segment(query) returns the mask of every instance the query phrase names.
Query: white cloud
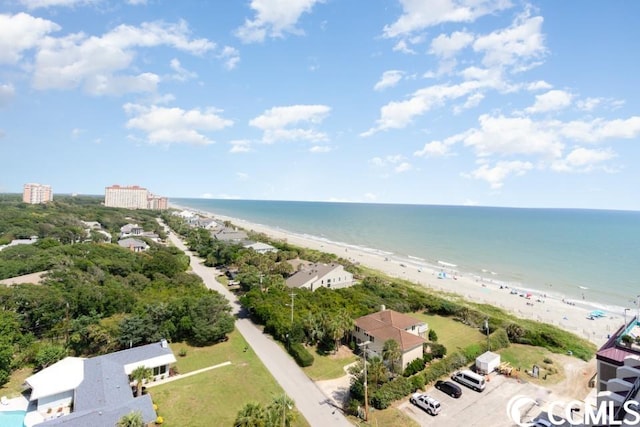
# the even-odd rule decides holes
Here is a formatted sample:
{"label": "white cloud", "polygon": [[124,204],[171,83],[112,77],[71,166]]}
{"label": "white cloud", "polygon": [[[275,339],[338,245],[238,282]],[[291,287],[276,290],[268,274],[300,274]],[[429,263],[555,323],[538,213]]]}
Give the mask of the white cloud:
{"label": "white cloud", "polygon": [[429,52],[438,56],[445,58],[449,58],[457,54],[462,49],[468,46],[474,41],[474,37],[471,33],[456,31],[449,36],[445,34],[442,34],[432,40]]}
{"label": "white cloud", "polygon": [[485,157],[492,155],[536,155],[552,159],[560,157],[564,146],[559,135],[542,122],[537,122],[525,117],[518,117],[492,116],[484,114],[479,117],[480,128],[467,131],[464,137],[464,145],[473,147],[478,156]]}
{"label": "white cloud", "polygon": [[317,145],[312,147],[308,150],[312,153],[326,153],[332,151],[331,147],[330,146],[322,145]]}
{"label": "white cloud", "polygon": [[399,40],[394,46],[392,50],[395,51],[407,54],[416,54],[415,50],[411,49],[407,43],[407,41],[403,39],[404,40]]}
{"label": "white cloud", "polygon": [[200,198],[208,199],[212,199],[213,197],[214,196],[210,193],[205,193],[201,194]]}
{"label": "white cloud", "polygon": [[236,178],[240,181],[246,181],[249,179],[249,175],[247,173],[241,172],[236,172]]}
{"label": "white cloud", "polygon": [[183,82],[197,77],[197,73],[188,70],[183,68],[179,60],[174,57],[170,62],[170,68],[176,73],[170,77],[175,80]]}
{"label": "white cloud", "polygon": [[275,38],[284,36],[284,33],[299,34],[304,32],[295,26],[303,13],[310,13],[314,5],[323,2],[323,0],[252,0],[250,6],[254,10],[256,15],[253,20],[246,19],[243,25],[235,31],[235,35],[245,43],[262,42],[267,37]]}
{"label": "white cloud", "polygon": [[293,106],[274,107],[266,111],[261,115],[251,120],[249,124],[254,127],[261,129],[263,133],[262,141],[266,143],[273,143],[277,141],[296,140],[306,140],[316,142],[326,141],[328,138],[326,134],[312,129],[306,129],[292,126],[301,124],[316,125],[321,123],[331,111],[330,107],[323,105],[291,105]]}
{"label": "white cloud", "polygon": [[401,70],[389,70],[384,72],[379,81],[374,85],[374,90],[379,91],[390,87],[394,87],[402,78],[404,74]]}
{"label": "white cloud", "polygon": [[587,111],[591,111],[593,110],[604,101],[602,98],[595,98],[589,97],[589,98],[582,100],[578,100],[576,103],[577,107],[582,110]]}
{"label": "white cloud", "polygon": [[563,90],[552,90],[540,95],[536,95],[536,102],[530,107],[525,109],[526,112],[531,113],[541,113],[560,110],[566,108],[571,105],[573,95]]}
{"label": "white cloud", "polygon": [[229,152],[232,153],[243,153],[251,151],[251,142],[248,140],[233,140],[228,143],[232,146]]}
{"label": "white cloud", "polygon": [[485,181],[489,184],[492,189],[499,189],[503,186],[503,182],[508,176],[513,175],[519,176],[524,174],[533,168],[533,164],[529,162],[517,161],[499,161],[493,168],[486,164],[482,164],[480,167],[468,174],[464,174],[463,176]]}
{"label": "white cloud", "polygon": [[143,23],[139,27],[121,25],[100,37],[77,33],[61,38],[47,38],[41,42],[39,50],[36,55],[33,84],[36,89],[68,89],[82,86],[88,93],[96,95],[155,91],[159,77],[152,73],[143,73],[136,75],[123,74],[132,66],[136,53],[135,48],[145,47],[168,46],[196,55],[202,54],[213,49],[216,44],[206,39],[190,39],[190,31],[184,20],[175,24],[160,22]]}
{"label": "white cloud", "polygon": [[395,167],[394,170],[397,173],[402,173],[408,171],[412,169],[412,165],[410,163],[406,162],[402,162]]}
{"label": "white cloud", "polygon": [[0,14],[0,64],[16,64],[22,59],[22,55],[25,50],[32,49],[38,46],[46,35],[52,32],[58,31],[62,28],[57,24],[51,21],[41,18],[37,18],[25,13],[19,13],[15,15]]}
{"label": "white cloud", "polygon": [[10,84],[0,84],[0,108],[5,106],[8,105],[13,98],[15,94],[15,88]]}
{"label": "white cloud", "polygon": [[229,46],[225,46],[222,50],[217,56],[218,58],[223,60],[225,66],[228,70],[232,70],[236,67],[240,60],[240,55],[238,50],[234,48]]}
{"label": "white cloud", "polygon": [[364,194],[364,196],[365,200],[372,201],[374,201],[378,199],[378,196],[374,193],[368,192]]}
{"label": "white cloud", "polygon": [[626,119],[606,120],[598,118],[589,122],[583,121],[560,122],[556,121],[550,123],[550,125],[556,127],[561,135],[567,138],[583,142],[595,143],[607,139],[629,139],[638,137],[640,134],[640,116],[633,116]]}
{"label": "white cloud", "polygon": [[466,101],[461,105],[454,107],[453,113],[458,114],[466,110],[477,107],[485,97],[485,94],[479,93],[474,93],[467,97]]}
{"label": "white cloud", "polygon": [[377,168],[386,169],[390,168],[396,173],[400,173],[405,172],[412,169],[412,165],[406,161],[405,157],[399,154],[394,155],[388,155],[384,157],[375,157],[369,160],[370,164]]}
{"label": "white cloud", "polygon": [[547,53],[544,44],[544,37],[541,30],[543,21],[541,16],[531,17],[526,13],[517,18],[511,27],[493,32],[487,35],[478,36],[473,44],[473,49],[484,54],[482,62],[486,67],[501,67],[512,66],[519,70],[524,70],[538,64],[534,61],[542,57]]}
{"label": "white cloud", "polygon": [[545,81],[541,80],[536,81],[528,83],[525,88],[530,91],[545,90],[551,89],[553,86]]}
{"label": "white cloud", "polygon": [[439,24],[449,22],[472,22],[482,16],[511,7],[510,0],[400,0],[404,12],[397,21],[384,27],[384,36],[390,38],[406,35]]}
{"label": "white cloud", "polygon": [[127,0],[127,3],[131,5],[146,5],[148,2],[148,0]]}
{"label": "white cloud", "polygon": [[610,148],[602,149],[590,149],[582,147],[577,147],[570,152],[565,158],[557,161],[552,164],[552,169],[561,172],[588,172],[594,169],[599,164],[616,157],[615,153]]}
{"label": "white cloud", "polygon": [[183,143],[202,145],[214,143],[203,133],[221,130],[234,124],[231,120],[224,119],[218,115],[219,110],[209,109],[202,111],[197,109],[185,110],[175,107],[169,108],[128,103],[124,105],[125,112],[133,117],[127,121],[126,128],[140,130],[146,133],[147,141],[152,144],[160,144]]}
{"label": "white cloud", "polygon": [[444,142],[440,141],[432,141],[425,144],[422,150],[414,152],[414,156],[419,157],[442,157],[448,155],[450,152],[449,145]]}
{"label": "white cloud", "polygon": [[421,89],[413,93],[409,99],[404,101],[393,101],[385,105],[381,109],[381,117],[376,122],[376,126],[362,133],[361,136],[369,136],[383,130],[403,128],[410,124],[415,116],[421,115],[435,107],[442,106],[446,101],[466,96],[472,92],[492,84],[478,81],[468,81],[455,85],[436,85]]}
{"label": "white cloud", "polygon": [[41,8],[55,7],[59,6],[66,7],[72,7],[78,5],[96,4],[101,0],[20,0],[20,3],[25,6],[30,10]]}
{"label": "white cloud", "polygon": [[83,133],[85,132],[85,130],[80,128],[74,128],[73,130],[72,128],[71,134],[72,138],[76,139],[77,138]]}

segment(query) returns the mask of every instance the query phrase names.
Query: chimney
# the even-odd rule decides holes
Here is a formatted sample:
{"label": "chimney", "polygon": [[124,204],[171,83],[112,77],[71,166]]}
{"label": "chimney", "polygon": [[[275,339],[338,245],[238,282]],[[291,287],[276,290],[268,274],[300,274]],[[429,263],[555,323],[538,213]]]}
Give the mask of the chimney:
{"label": "chimney", "polygon": [[381,311],[385,311],[386,310],[386,306],[384,305],[385,304],[381,305]]}

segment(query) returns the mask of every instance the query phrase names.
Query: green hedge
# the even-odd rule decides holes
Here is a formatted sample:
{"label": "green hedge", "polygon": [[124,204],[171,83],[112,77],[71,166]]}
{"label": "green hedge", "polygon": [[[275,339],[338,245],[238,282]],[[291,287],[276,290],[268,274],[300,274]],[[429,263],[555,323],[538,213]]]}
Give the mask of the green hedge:
{"label": "green hedge", "polygon": [[413,384],[412,381],[404,377],[399,377],[394,380],[384,384],[377,390],[373,394],[371,401],[372,405],[377,409],[385,409],[394,401],[403,398],[416,389],[412,389]]}
{"label": "green hedge", "polygon": [[314,358],[301,343],[294,342],[290,344],[289,348],[289,352],[293,358],[294,358],[298,365],[302,367],[306,367],[311,366],[314,362]]}

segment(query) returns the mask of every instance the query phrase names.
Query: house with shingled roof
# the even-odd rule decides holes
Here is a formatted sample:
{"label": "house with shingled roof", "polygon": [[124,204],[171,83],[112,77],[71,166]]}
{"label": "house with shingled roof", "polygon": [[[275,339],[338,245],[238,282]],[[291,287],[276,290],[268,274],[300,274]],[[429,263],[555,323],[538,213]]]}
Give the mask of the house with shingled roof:
{"label": "house with shingled roof", "polygon": [[30,391],[29,397],[30,403],[23,424],[28,427],[47,427],[54,426],[77,427],[108,427],[115,426],[121,417],[133,411],[141,413],[146,424],[156,421],[157,416],[150,395],[135,396],[132,388],[130,375],[138,366],[144,366],[152,370],[154,379],[161,379],[169,376],[169,368],[176,360],[171,349],[166,341],[158,342],[87,359],[74,357],[68,357],[27,378],[24,383]]}
{"label": "house with shingled roof", "polygon": [[397,342],[402,353],[401,362],[403,371],[409,363],[416,359],[423,357],[423,347],[428,328],[425,322],[396,311],[387,309],[383,306],[380,311],[356,319],[353,336],[358,344],[368,341],[367,352],[368,357],[376,356],[382,358],[384,344],[387,340],[391,339]]}
{"label": "house with shingled roof", "polygon": [[294,268],[298,268],[296,272],[286,279],[286,285],[290,288],[304,288],[313,291],[321,287],[333,289],[345,288],[354,284],[353,274],[345,270],[341,264],[335,263],[326,264],[322,263],[315,263],[293,262]]}

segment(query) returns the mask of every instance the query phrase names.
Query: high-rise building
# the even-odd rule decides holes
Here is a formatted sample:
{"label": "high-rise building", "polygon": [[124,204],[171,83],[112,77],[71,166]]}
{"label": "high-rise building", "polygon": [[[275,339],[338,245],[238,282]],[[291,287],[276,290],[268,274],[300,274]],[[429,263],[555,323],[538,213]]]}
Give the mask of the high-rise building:
{"label": "high-rise building", "polygon": [[53,200],[53,195],[52,191],[51,186],[47,185],[43,185],[35,183],[28,183],[24,185],[23,192],[23,203],[33,204],[46,203]]}
{"label": "high-rise building", "polygon": [[145,188],[137,186],[126,186],[114,185],[105,188],[105,206],[112,207],[117,207],[133,209],[167,209],[168,202],[166,197],[162,197],[153,195]]}

